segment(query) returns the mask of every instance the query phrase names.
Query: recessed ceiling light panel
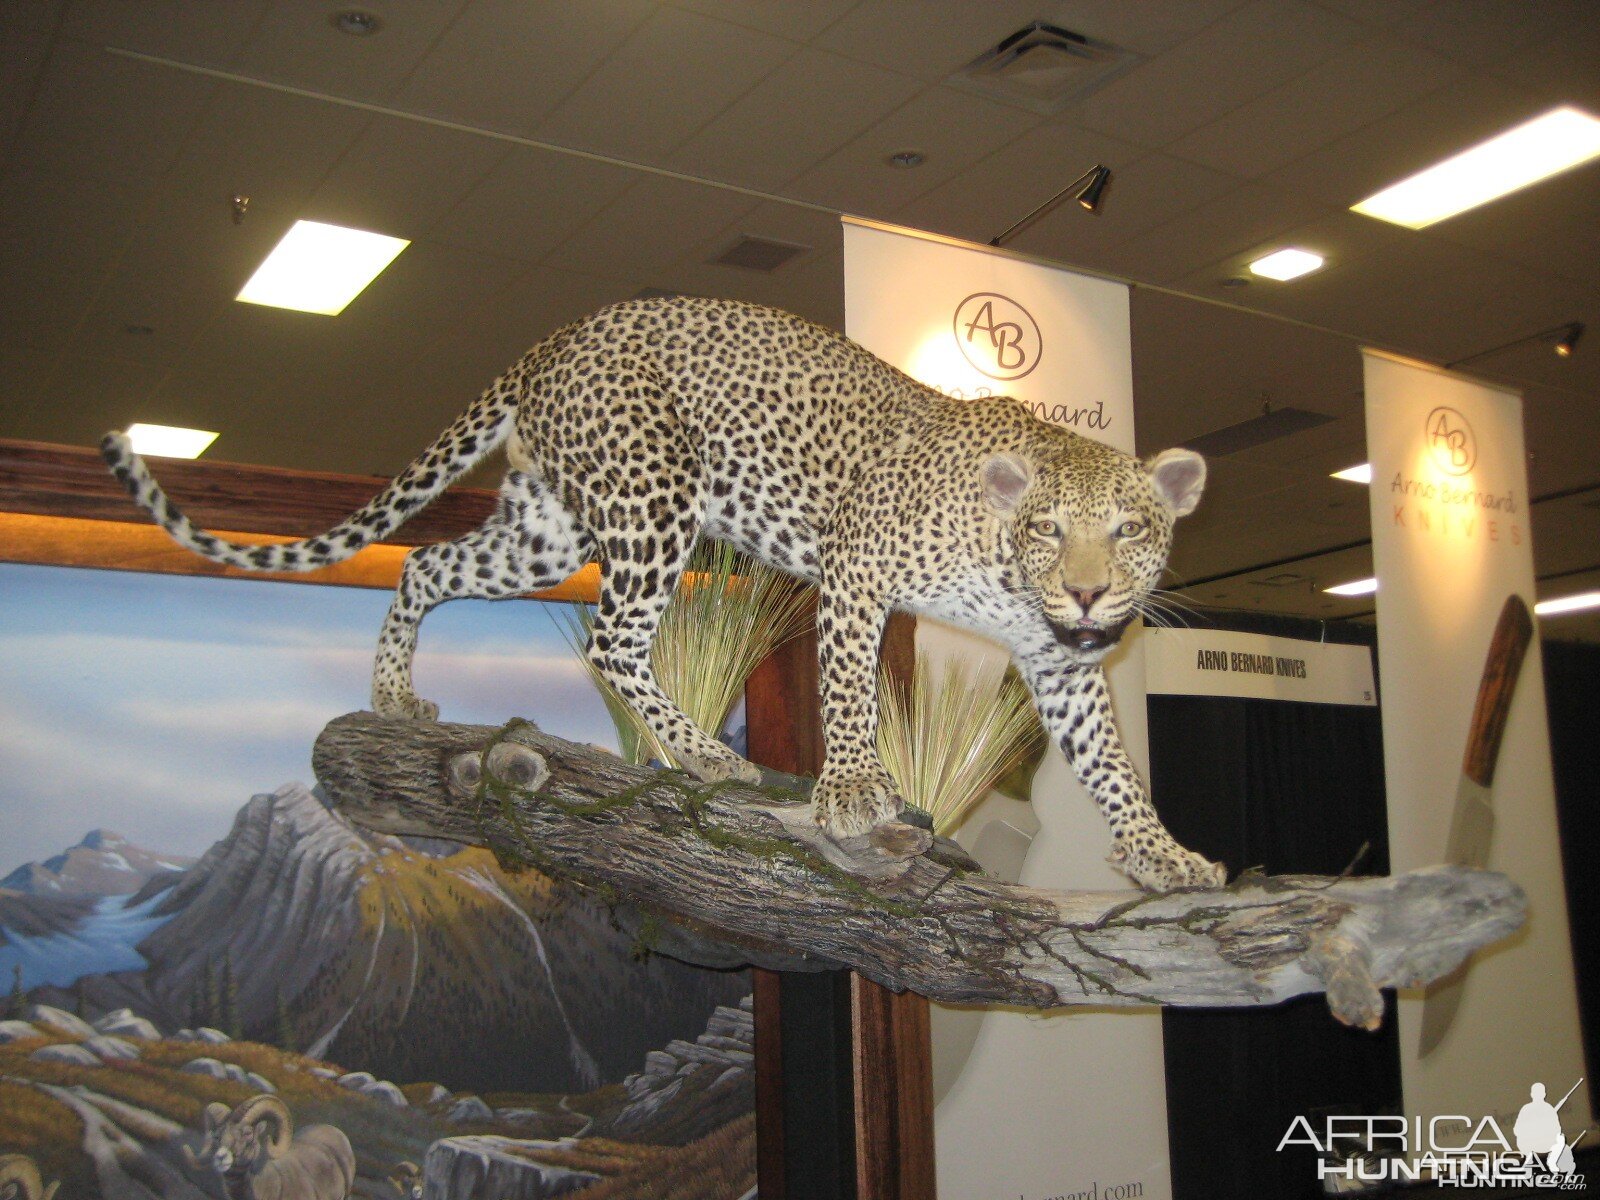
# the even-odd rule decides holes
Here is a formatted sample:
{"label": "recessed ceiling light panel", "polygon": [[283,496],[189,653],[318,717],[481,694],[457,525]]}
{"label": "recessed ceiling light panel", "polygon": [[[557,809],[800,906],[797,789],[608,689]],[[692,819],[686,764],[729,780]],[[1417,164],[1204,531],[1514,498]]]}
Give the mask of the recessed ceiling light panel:
{"label": "recessed ceiling light panel", "polygon": [[1351,207],[1352,211],[1417,230],[1481,205],[1600,156],[1600,118],[1571,107],[1558,108],[1459,153],[1385,189]]}
{"label": "recessed ceiling light panel", "polygon": [[1332,473],[1330,477],[1355,483],[1370,485],[1372,478],[1372,468],[1370,463],[1363,463]]}
{"label": "recessed ceiling light panel", "polygon": [[1536,604],[1534,612],[1542,616],[1549,616],[1600,608],[1600,591],[1590,591],[1542,601]]}
{"label": "recessed ceiling light panel", "polygon": [[1376,592],[1378,584],[1377,578],[1368,578],[1334,586],[1324,589],[1324,593],[1342,596],[1356,596],[1372,594]]}
{"label": "recessed ceiling light panel", "polygon": [[1315,271],[1324,265],[1325,259],[1320,255],[1298,248],[1285,248],[1258,259],[1249,264],[1249,270],[1256,275],[1280,281],[1287,281]]}
{"label": "recessed ceiling light panel", "polygon": [[301,220],[290,229],[235,298],[240,301],[325,315],[338,315],[410,244],[407,240],[330,224]]}
{"label": "recessed ceiling light panel", "polygon": [[194,459],[204,452],[218,436],[217,432],[147,423],[133,423],[126,430],[133,451],[141,455]]}

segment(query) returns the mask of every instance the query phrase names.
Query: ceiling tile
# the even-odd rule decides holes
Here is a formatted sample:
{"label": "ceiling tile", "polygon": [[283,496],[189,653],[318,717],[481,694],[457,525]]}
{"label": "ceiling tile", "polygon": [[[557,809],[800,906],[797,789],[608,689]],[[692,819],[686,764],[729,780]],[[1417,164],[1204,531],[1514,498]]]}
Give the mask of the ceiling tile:
{"label": "ceiling tile", "polygon": [[671,151],[794,54],[798,48],[794,43],[757,31],[674,9],[659,9],[538,127],[540,139],[633,159],[653,160]]}
{"label": "ceiling tile", "polygon": [[69,340],[72,355],[85,358],[112,358],[171,368],[183,363],[195,338],[217,315],[224,301],[166,287],[152,288],[147,278],[125,271],[113,275],[98,293]]}
{"label": "ceiling tile", "polygon": [[1215,260],[1219,249],[1230,257],[1267,238],[1329,214],[1327,206],[1257,184],[1244,184],[1151,230],[1112,247],[1105,256],[1118,273],[1134,279],[1163,283],[1179,279]]}
{"label": "ceiling tile", "polygon": [[[92,279],[108,271],[113,260],[143,226],[144,213],[155,189],[149,178],[85,179],[77,175],[14,167],[0,179],[0,280],[17,279],[25,266]],[[25,293],[10,292],[19,306],[25,303]]]}
{"label": "ceiling tile", "polygon": [[1152,3],[1130,4],[1123,0],[1069,0],[1049,7],[1046,19],[1057,26],[1147,56],[1157,55],[1193,36],[1228,13],[1243,6],[1246,0],[1187,0],[1180,4]]}
{"label": "ceiling tile", "polygon": [[164,369],[158,366],[126,360],[98,358],[80,359],[67,359],[31,412],[20,414],[14,425],[8,420],[8,435],[80,445],[95,445],[103,434],[140,420],[200,428],[194,417],[197,410],[178,406],[166,407],[153,401],[153,393]]}
{"label": "ceiling tile", "polygon": [[213,99],[219,85],[207,79],[120,57],[81,43],[57,39],[47,64],[46,73],[24,125],[11,162],[76,174],[83,181],[128,177],[155,178],[172,162],[186,137]]}
{"label": "ceiling tile", "polygon": [[413,240],[423,236],[514,150],[505,142],[386,117],[375,117],[313,192],[306,205],[306,217],[387,233]]}
{"label": "ceiling tile", "polygon": [[581,4],[523,0],[471,0],[398,92],[393,102],[406,109],[504,132],[529,135],[566,95],[581,83],[656,9],[652,0],[586,0]]}
{"label": "ceiling tile", "polygon": [[774,71],[669,157],[670,164],[679,169],[722,181],[763,189],[775,189],[905,102],[921,85],[910,77],[806,47]]}
{"label": "ceiling tile", "polygon": [[0,23],[0,166],[7,161],[14,137],[30,106],[47,57],[50,36],[47,30]]}
{"label": "ceiling tile", "polygon": [[[1550,225],[1564,221],[1600,226],[1600,159],[1539,182],[1480,207],[1439,222],[1427,229],[1428,236],[1496,253],[1522,240],[1545,233]],[[1597,274],[1591,261],[1587,274],[1592,278]]]}
{"label": "ceiling tile", "polygon": [[1315,0],[1318,6],[1372,26],[1385,27],[1405,20],[1436,5],[1439,0]]}
{"label": "ceiling tile", "polygon": [[[882,218],[976,163],[980,159],[1038,127],[1040,119],[1030,113],[940,84],[924,91],[794,181],[788,189],[790,193],[858,215]],[[913,169],[892,168],[885,160],[900,150],[916,150],[925,155],[925,163]]]}
{"label": "ceiling tile", "polygon": [[27,304],[6,304],[3,317],[4,342],[12,349],[26,347],[42,356],[54,357],[71,344],[75,331],[92,307],[99,286],[97,281],[52,269],[52,264],[14,265],[7,273],[7,280],[27,296]]}
{"label": "ceiling tile", "polygon": [[1509,6],[1500,0],[1453,0],[1426,8],[1393,26],[1394,35],[1437,51],[1467,65],[1481,68],[1501,61],[1521,47],[1539,39],[1547,30],[1594,15],[1591,7],[1562,0],[1522,0]]}
{"label": "ceiling tile", "polygon": [[670,266],[757,206],[757,202],[738,193],[662,177],[647,177],[634,184],[620,199],[609,205],[547,257],[546,265],[583,274],[629,279]]}
{"label": "ceiling tile", "polygon": [[273,0],[258,28],[233,61],[239,70],[342,96],[377,102],[387,101],[429,51],[463,6],[464,0],[377,4],[367,7],[383,24],[376,34],[356,37],[336,30],[329,17],[340,9],[324,0]]}
{"label": "ceiling tile", "polygon": [[99,46],[111,46],[169,58],[218,65],[228,62],[254,31],[269,6],[268,0],[231,0],[226,4],[211,0],[74,0],[66,6],[60,29],[62,35]]}
{"label": "ceiling tile", "polygon": [[986,0],[982,4],[955,2],[932,4],[919,0],[865,0],[816,39],[816,45],[864,61],[895,70],[911,72],[930,82],[943,79],[1040,15],[1036,6],[1026,0]]}
{"label": "ceiling tile", "polygon": [[1539,96],[1552,105],[1566,103],[1575,104],[1600,114],[1600,22],[1589,19],[1565,22],[1554,36],[1518,51],[1488,66],[1488,70],[1499,78]]}
{"label": "ceiling tile", "polygon": [[230,301],[302,212],[300,195],[280,202],[270,192],[252,197],[249,215],[241,225],[233,222],[226,192],[185,188],[164,191],[144,212],[135,232],[114,264],[120,277],[221,303]]}
{"label": "ceiling tile", "polygon": [[361,111],[334,106],[312,99],[230,82],[219,87],[163,181],[163,191],[215,204],[219,213],[227,214],[229,198],[235,194],[249,195],[252,204],[299,205],[374,118]]}
{"label": "ceiling tile", "polygon": [[557,247],[565,238],[646,176],[629,168],[534,148],[518,147],[434,226],[430,239],[482,253],[501,255],[532,263]]}
{"label": "ceiling tile", "polygon": [[1217,118],[1244,101],[1283,84],[1327,60],[1339,47],[1361,35],[1361,26],[1298,0],[1259,0],[1204,28],[1194,37],[1111,81],[1081,105],[1079,120],[1086,127],[1152,147],[1163,146]]}
{"label": "ceiling tile", "polygon": [[810,0],[803,4],[788,0],[670,0],[675,7],[802,42],[811,40],[855,6],[857,0]]}
{"label": "ceiling tile", "polygon": [[1246,103],[1172,144],[1170,153],[1246,177],[1256,177],[1295,160],[1332,139],[1354,131],[1459,76],[1467,69],[1431,53],[1382,36],[1347,44],[1327,60],[1287,84]]}
{"label": "ceiling tile", "polygon": [[[643,284],[671,291],[744,300],[797,312],[814,320],[843,306],[840,258],[843,236],[838,215],[783,204],[765,203],[744,214],[678,260],[641,278]],[[743,269],[708,261],[744,236],[761,237],[806,247],[805,253],[771,272]]]}
{"label": "ceiling tile", "polygon": [[1263,177],[1265,183],[1318,198],[1340,207],[1349,207],[1375,192],[1536,114],[1539,105],[1530,95],[1480,72],[1426,95],[1404,109],[1316,148],[1305,156]]}

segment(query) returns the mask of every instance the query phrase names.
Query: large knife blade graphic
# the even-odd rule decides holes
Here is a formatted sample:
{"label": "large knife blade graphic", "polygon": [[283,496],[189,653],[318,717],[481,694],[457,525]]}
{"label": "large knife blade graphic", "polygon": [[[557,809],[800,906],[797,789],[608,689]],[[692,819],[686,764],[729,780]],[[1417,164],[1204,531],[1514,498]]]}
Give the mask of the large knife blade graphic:
{"label": "large knife blade graphic", "polygon": [[[1492,786],[1502,737],[1525,655],[1532,640],[1533,623],[1525,600],[1514,594],[1506,598],[1492,636],[1473,711],[1445,856],[1446,863],[1479,868],[1487,866],[1494,827]],[[1424,997],[1419,1056],[1425,1056],[1438,1047],[1450,1029],[1459,1006],[1469,960],[1430,987]]]}

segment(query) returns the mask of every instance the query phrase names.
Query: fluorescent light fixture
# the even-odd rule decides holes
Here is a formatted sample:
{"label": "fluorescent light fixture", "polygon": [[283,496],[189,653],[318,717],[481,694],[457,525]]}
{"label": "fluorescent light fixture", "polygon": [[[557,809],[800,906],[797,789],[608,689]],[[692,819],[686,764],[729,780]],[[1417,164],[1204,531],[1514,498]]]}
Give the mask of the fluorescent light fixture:
{"label": "fluorescent light fixture", "polygon": [[1488,202],[1580,164],[1600,154],[1600,118],[1572,107],[1560,107],[1478,144],[1385,189],[1351,207],[1353,211],[1417,230]]}
{"label": "fluorescent light fixture", "polygon": [[327,315],[337,315],[410,244],[407,240],[329,224],[300,220],[289,230],[236,297],[238,301]]}
{"label": "fluorescent light fixture", "polygon": [[1539,616],[1550,616],[1586,610],[1600,607],[1600,591],[1591,591],[1542,601],[1536,604],[1534,610]]}
{"label": "fluorescent light fixture", "polygon": [[1284,248],[1249,263],[1249,270],[1256,275],[1280,281],[1287,281],[1312,272],[1323,266],[1325,259],[1319,255],[1299,248]]}
{"label": "fluorescent light fixture", "polygon": [[1376,578],[1369,578],[1349,582],[1324,589],[1324,593],[1345,596],[1355,596],[1372,594],[1377,591],[1378,582]]}
{"label": "fluorescent light fixture", "polygon": [[1359,484],[1370,484],[1372,480],[1372,468],[1370,463],[1361,463],[1342,470],[1331,473],[1330,477]]}
{"label": "fluorescent light fixture", "polygon": [[133,449],[137,454],[193,459],[201,455],[218,436],[216,432],[146,423],[134,423],[125,430]]}

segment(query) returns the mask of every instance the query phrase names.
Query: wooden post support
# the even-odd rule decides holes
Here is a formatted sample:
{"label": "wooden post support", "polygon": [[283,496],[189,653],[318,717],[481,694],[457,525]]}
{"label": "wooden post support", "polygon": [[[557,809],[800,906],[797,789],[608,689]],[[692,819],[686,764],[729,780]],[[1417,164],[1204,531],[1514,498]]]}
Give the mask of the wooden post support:
{"label": "wooden post support", "polygon": [[[846,993],[788,974],[757,969],[755,975],[758,1183],[763,1200],[800,1200],[831,1184],[839,1196],[853,1195],[860,1200],[935,1200],[930,1023],[927,1000],[912,992],[897,993],[851,971]],[[793,774],[816,774],[823,759],[815,640],[808,635],[780,647],[758,670],[746,688],[746,708],[751,760]],[[797,1099],[798,1073],[791,1070],[786,1094],[780,1022],[786,992],[792,1018],[798,1003],[824,1006],[830,1018],[835,1004],[848,1006],[849,1043],[825,1074],[809,1063],[803,1076],[811,1089],[830,1092],[820,1104],[813,1101],[792,1133],[786,1128],[784,1098]],[[890,622],[882,645],[885,666],[897,678],[908,679],[914,659],[914,619],[897,614]],[[845,1131],[822,1119],[847,1071],[851,1126]],[[845,1151],[851,1170],[842,1176],[833,1167]]]}

